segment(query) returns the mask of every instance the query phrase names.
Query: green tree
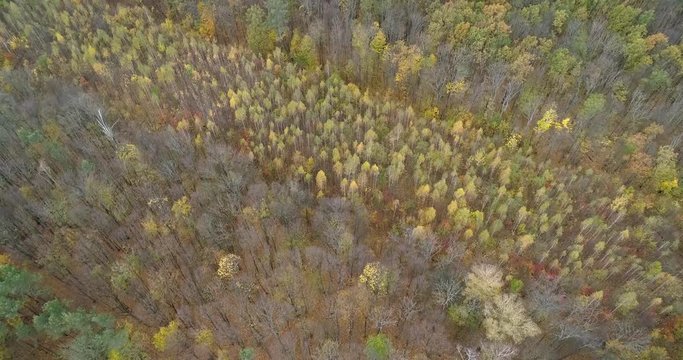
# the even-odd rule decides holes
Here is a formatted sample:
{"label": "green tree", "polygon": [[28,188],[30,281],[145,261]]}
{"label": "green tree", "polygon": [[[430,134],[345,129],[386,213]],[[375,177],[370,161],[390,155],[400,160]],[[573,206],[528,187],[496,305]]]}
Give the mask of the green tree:
{"label": "green tree", "polygon": [[[22,314],[25,310],[25,307],[31,298],[35,298],[45,293],[39,286],[40,277],[35,274],[25,271],[9,264],[0,264],[0,340],[6,341],[14,335],[19,336],[30,333],[31,328],[31,324],[24,322]],[[14,334],[9,331],[14,328]],[[5,256],[1,256],[4,261]]]}
{"label": "green tree", "polygon": [[660,147],[657,155],[656,164],[652,178],[653,184],[656,190],[667,194],[671,194],[679,189],[678,171],[676,167],[677,155],[672,146],[663,146]]}
{"label": "green tree", "polygon": [[584,119],[590,119],[592,118],[604,110],[606,100],[604,95],[598,93],[594,93],[589,95],[587,99],[584,102],[579,113],[579,116]]}
{"label": "green tree", "polygon": [[372,39],[370,43],[371,50],[382,57],[387,48],[387,40],[386,36],[382,30],[376,22],[375,25],[376,32]]}
{"label": "green tree", "polygon": [[265,20],[265,14],[262,8],[257,5],[253,5],[246,11],[247,25],[247,42],[250,48],[256,53],[263,55],[274,51],[277,34],[273,28],[269,27]]}
{"label": "green tree", "polygon": [[390,339],[384,334],[380,333],[375,335],[371,335],[366,341],[365,354],[369,360],[383,360],[388,359],[391,354],[392,350],[392,345]]}
{"label": "green tree", "polygon": [[288,30],[288,26],[290,15],[289,16],[288,0],[266,0],[265,4],[267,12],[266,23],[270,29],[274,29],[278,40],[285,36]]}
{"label": "green tree", "polygon": [[651,92],[660,91],[667,89],[671,86],[671,77],[667,71],[663,69],[659,68],[654,68],[652,72],[649,77],[644,80],[645,87]]}
{"label": "green tree", "polygon": [[552,53],[549,60],[549,75],[556,85],[563,89],[569,88],[573,83],[574,78],[573,73],[575,68],[578,64],[578,61],[567,48],[560,48]]}
{"label": "green tree", "polygon": [[463,304],[454,304],[449,307],[448,312],[448,316],[450,320],[454,322],[457,326],[462,327],[466,327],[472,329],[478,328],[481,322],[481,309],[478,308],[467,302]]}
{"label": "green tree", "polygon": [[239,359],[242,360],[253,360],[255,357],[255,350],[252,348],[248,347],[240,350],[239,355]]}
{"label": "green tree", "polygon": [[617,301],[616,308],[621,314],[626,315],[635,308],[639,305],[637,293],[633,291],[629,291],[622,294],[618,297]]}
{"label": "green tree", "polygon": [[318,66],[317,54],[313,40],[310,36],[306,34],[302,36],[298,31],[295,31],[290,44],[290,53],[293,61],[303,68],[308,69],[314,68]]}
{"label": "green tree", "polygon": [[509,280],[509,286],[510,292],[515,293],[520,293],[524,287],[524,283],[521,279],[513,278]]}

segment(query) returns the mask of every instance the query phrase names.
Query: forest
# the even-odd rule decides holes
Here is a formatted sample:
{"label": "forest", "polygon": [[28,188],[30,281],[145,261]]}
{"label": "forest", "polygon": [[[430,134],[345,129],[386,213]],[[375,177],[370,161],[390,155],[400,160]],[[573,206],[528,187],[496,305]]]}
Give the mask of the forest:
{"label": "forest", "polygon": [[135,360],[168,359],[229,360],[427,360],[683,360],[683,43],[683,1],[669,0],[0,0],[0,359]]}

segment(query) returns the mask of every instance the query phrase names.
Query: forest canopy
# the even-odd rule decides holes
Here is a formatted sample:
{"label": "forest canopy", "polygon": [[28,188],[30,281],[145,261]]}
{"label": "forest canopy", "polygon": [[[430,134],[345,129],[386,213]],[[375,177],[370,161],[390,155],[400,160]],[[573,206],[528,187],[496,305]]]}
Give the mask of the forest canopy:
{"label": "forest canopy", "polygon": [[683,137],[683,5],[680,1],[370,0],[202,0],[0,0],[0,273],[0,359],[456,359],[460,360],[575,359],[673,360],[683,358],[683,196],[681,144]]}

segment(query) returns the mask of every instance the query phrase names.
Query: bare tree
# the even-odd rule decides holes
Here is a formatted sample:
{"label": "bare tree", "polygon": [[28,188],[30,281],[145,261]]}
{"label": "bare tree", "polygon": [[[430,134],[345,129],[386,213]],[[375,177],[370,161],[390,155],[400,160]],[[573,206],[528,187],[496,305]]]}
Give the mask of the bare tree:
{"label": "bare tree", "polygon": [[461,283],[453,279],[440,279],[436,284],[433,293],[436,302],[444,309],[454,302],[462,290]]}
{"label": "bare tree", "polygon": [[320,360],[336,360],[340,358],[339,349],[339,344],[337,341],[330,339],[326,339],[324,342],[316,352],[313,359]]}
{"label": "bare tree", "polygon": [[600,340],[595,333],[599,325],[600,299],[592,296],[591,297],[578,299],[571,305],[571,310],[564,320],[559,321],[557,328],[556,338],[561,341],[569,339],[573,339],[579,341],[585,347],[595,347],[600,344]]}
{"label": "bare tree", "polygon": [[468,347],[463,347],[462,345],[458,344],[456,348],[458,355],[461,360],[479,360],[480,358],[480,353],[476,349]]}
{"label": "bare tree", "polygon": [[393,326],[397,323],[397,319],[394,311],[392,308],[388,308],[384,306],[376,306],[371,310],[370,319],[374,324],[378,331],[380,332],[387,327]]}
{"label": "bare tree", "polygon": [[98,109],[96,119],[95,119],[97,124],[102,132],[110,141],[114,141],[114,134],[113,129],[116,124],[118,121],[114,122],[114,124],[110,125],[107,123],[102,113],[102,109]]}
{"label": "bare tree", "polygon": [[618,341],[626,346],[630,350],[634,352],[641,352],[649,345],[651,340],[649,332],[644,328],[636,326],[634,323],[622,321],[617,323],[610,332],[610,338]]}
{"label": "bare tree", "polygon": [[415,301],[414,297],[410,296],[405,296],[401,301],[399,308],[399,313],[398,317],[400,321],[406,321],[411,319],[414,315],[420,311],[420,309]]}
{"label": "bare tree", "polygon": [[480,344],[482,357],[483,359],[498,360],[509,360],[514,358],[518,353],[518,349],[511,345],[503,343],[498,343],[489,342]]}

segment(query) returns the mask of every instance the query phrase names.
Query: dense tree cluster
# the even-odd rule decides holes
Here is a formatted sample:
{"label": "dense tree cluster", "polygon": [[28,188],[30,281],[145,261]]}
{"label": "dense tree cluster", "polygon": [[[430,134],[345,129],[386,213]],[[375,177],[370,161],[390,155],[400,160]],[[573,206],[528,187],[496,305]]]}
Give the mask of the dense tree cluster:
{"label": "dense tree cluster", "polygon": [[680,242],[683,231],[680,148],[683,62],[679,2],[660,0],[640,6],[613,1],[453,1],[445,2],[268,0],[262,3],[205,1],[46,1],[0,1],[0,191],[0,334],[5,358],[37,356],[73,359],[216,358],[261,359],[437,359],[677,359],[683,356],[683,254]]}

